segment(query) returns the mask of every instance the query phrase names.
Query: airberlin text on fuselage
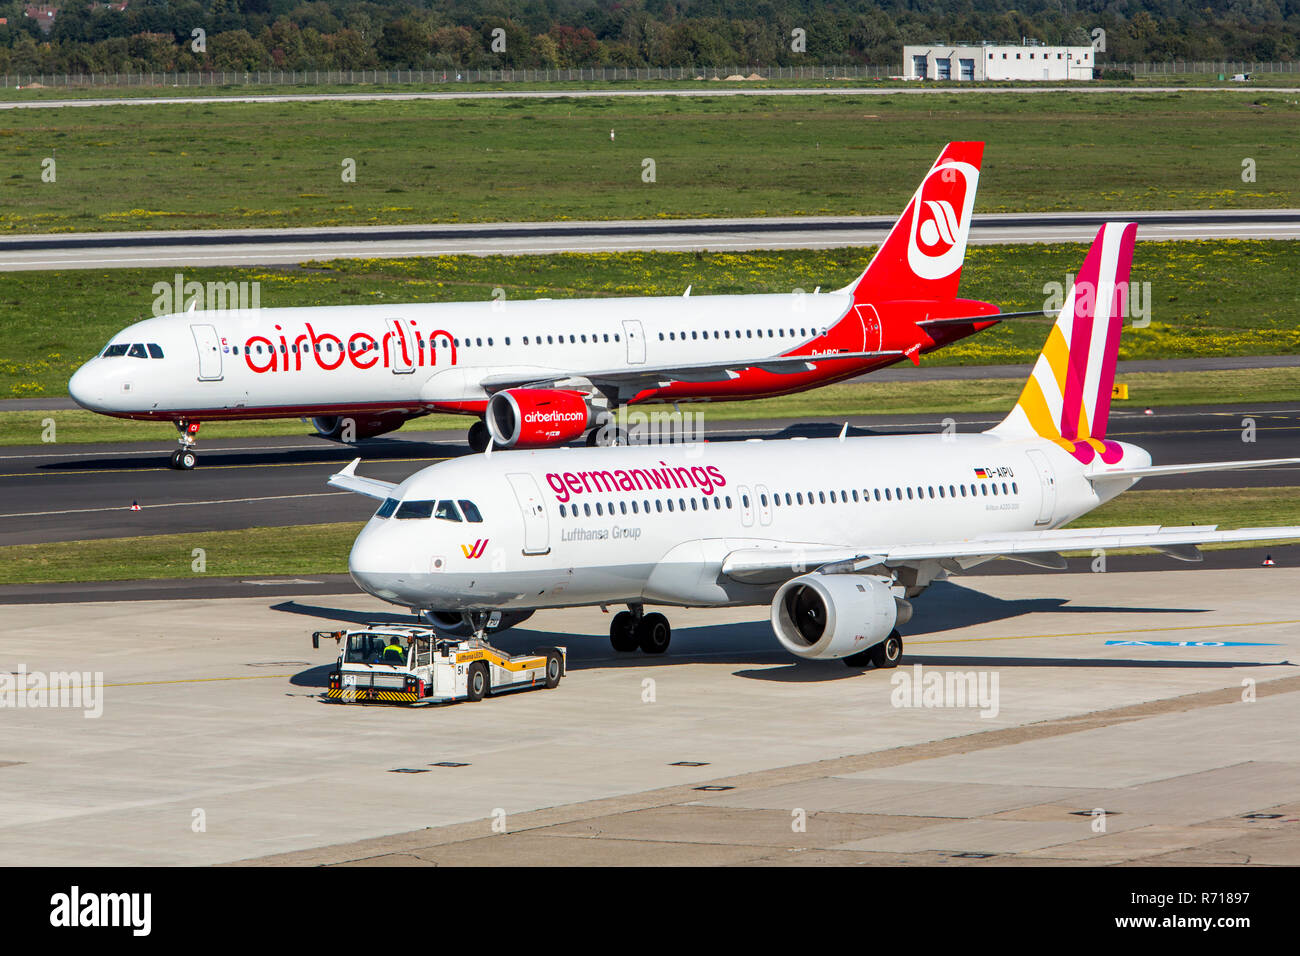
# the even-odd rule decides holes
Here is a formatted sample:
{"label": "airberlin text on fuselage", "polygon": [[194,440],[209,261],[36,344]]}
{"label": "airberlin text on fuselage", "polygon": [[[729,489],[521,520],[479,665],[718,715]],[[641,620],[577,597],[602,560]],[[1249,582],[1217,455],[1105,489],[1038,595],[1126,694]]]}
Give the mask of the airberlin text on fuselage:
{"label": "airberlin text on fuselage", "polygon": [[661,468],[656,468],[582,472],[548,473],[544,477],[559,503],[566,503],[574,496],[586,493],[605,493],[617,491],[645,491],[667,489],[697,488],[705,495],[712,495],[715,490],[726,486],[726,479],[716,466],[673,467],[660,460]]}
{"label": "airberlin text on fuselage", "polygon": [[303,370],[304,355],[312,357],[317,368],[327,371],[338,370],[347,360],[358,369],[369,369],[382,361],[382,367],[388,368],[394,364],[404,367],[436,366],[438,347],[449,350],[451,365],[457,365],[457,347],[451,333],[440,329],[426,334],[417,330],[413,320],[408,322],[397,321],[394,328],[378,336],[362,331],[347,334],[346,346],[342,337],[330,332],[317,333],[310,322],[304,324],[305,331],[290,339],[279,324],[275,326],[278,342],[261,335],[250,336],[243,345],[246,364],[255,373]]}

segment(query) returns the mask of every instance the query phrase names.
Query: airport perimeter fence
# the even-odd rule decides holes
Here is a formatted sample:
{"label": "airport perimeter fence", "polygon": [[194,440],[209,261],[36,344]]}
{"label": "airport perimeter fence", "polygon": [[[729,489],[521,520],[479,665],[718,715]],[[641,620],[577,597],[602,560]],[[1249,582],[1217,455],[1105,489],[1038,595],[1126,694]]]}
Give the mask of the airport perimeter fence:
{"label": "airport perimeter fence", "polygon": [[[876,80],[901,78],[898,66],[847,65],[766,67],[761,66],[729,67],[593,67],[577,69],[435,70],[281,70],[241,71],[221,70],[182,73],[144,72],[68,74],[4,74],[3,87],[147,87],[168,88],[242,86],[353,85],[428,85],[460,83],[528,83],[539,84],[575,82],[760,80]],[[1115,71],[1139,77],[1190,75],[1300,73],[1300,62],[1173,61],[1165,63],[1097,63],[1098,71]]]}
{"label": "airport perimeter fence", "polygon": [[215,71],[182,73],[5,74],[3,78],[4,87],[40,85],[50,87],[104,86],[117,87],[208,87],[238,85],[426,85],[446,83],[518,83],[605,82],[655,80],[719,80],[758,77],[765,80],[882,79],[898,75],[897,67],[853,66],[743,67],[592,67],[577,69],[526,69],[480,70],[475,69],[383,70]]}

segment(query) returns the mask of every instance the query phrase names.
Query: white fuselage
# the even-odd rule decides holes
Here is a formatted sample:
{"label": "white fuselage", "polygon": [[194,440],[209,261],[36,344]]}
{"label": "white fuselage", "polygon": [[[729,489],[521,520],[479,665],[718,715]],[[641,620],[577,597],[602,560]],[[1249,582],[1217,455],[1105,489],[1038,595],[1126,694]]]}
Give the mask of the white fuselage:
{"label": "white fuselage", "polygon": [[[85,364],[68,384],[71,395],[83,406],[107,414],[138,418],[206,420],[300,416],[394,410],[418,414],[439,410],[480,414],[489,396],[481,383],[493,375],[582,378],[587,371],[766,358],[796,350],[803,354],[880,349],[881,326],[849,315],[852,299],[846,293],[513,301],[232,310],[172,314],[141,321],[117,333],[101,355]],[[842,363],[813,374],[775,375],[759,372],[736,379],[649,389],[639,386],[619,401],[689,398],[734,398],[796,390],[861,372],[863,363]]]}
{"label": "white fuselage", "polygon": [[[769,602],[776,586],[737,583],[722,573],[722,560],[732,552],[757,548],[808,549],[808,568],[816,567],[819,548],[849,548],[861,553],[916,542],[988,537],[999,533],[1053,529],[1086,513],[1133,483],[1113,481],[1100,490],[1084,476],[1084,466],[1053,442],[980,435],[905,436],[499,452],[435,464],[405,479],[392,494],[400,502],[469,500],[483,517],[481,522],[420,518],[383,517],[387,502],[360,533],[350,554],[349,569],[360,587],[387,601],[422,610],[518,609],[625,602],[691,606],[748,605]],[[1145,450],[1124,445],[1124,464],[1133,468],[1150,463]]]}

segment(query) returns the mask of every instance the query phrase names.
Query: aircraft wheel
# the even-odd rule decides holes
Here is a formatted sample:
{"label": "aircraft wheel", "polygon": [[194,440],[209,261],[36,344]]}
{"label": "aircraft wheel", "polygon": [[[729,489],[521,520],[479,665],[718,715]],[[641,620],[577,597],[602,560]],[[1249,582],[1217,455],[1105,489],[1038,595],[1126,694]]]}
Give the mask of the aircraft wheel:
{"label": "aircraft wheel", "polygon": [[478,420],[469,428],[467,438],[469,446],[474,453],[481,453],[486,450],[491,439],[491,434],[489,428],[483,420]]}
{"label": "aircraft wheel", "polygon": [[476,661],[470,665],[467,680],[467,700],[474,702],[480,701],[487,695],[489,688],[489,676],[487,665],[482,661]]}
{"label": "aircraft wheel", "polygon": [[172,459],[174,467],[181,470],[190,470],[194,468],[197,463],[197,456],[192,450],[186,449],[181,449],[174,454]]}
{"label": "aircraft wheel", "polygon": [[549,649],[546,654],[547,658],[547,664],[545,685],[549,690],[557,687],[560,682],[562,675],[562,665],[561,656],[558,650],[553,649]]}
{"label": "aircraft wheel", "polygon": [[639,644],[639,639],[636,632],[637,621],[632,613],[628,611],[623,611],[615,615],[610,626],[610,638],[613,648],[616,652],[625,653],[635,651]]}
{"label": "aircraft wheel", "polygon": [[181,451],[178,449],[173,452],[170,458],[169,465],[172,469],[181,469],[180,461]]}
{"label": "aircraft wheel", "polygon": [[898,630],[894,629],[884,642],[877,645],[869,650],[871,663],[878,669],[886,669],[898,666],[903,652],[903,640]]}
{"label": "aircraft wheel", "polygon": [[644,616],[636,626],[636,634],[639,645],[644,652],[650,654],[662,654],[667,650],[671,639],[671,630],[668,620],[663,614],[653,613]]}

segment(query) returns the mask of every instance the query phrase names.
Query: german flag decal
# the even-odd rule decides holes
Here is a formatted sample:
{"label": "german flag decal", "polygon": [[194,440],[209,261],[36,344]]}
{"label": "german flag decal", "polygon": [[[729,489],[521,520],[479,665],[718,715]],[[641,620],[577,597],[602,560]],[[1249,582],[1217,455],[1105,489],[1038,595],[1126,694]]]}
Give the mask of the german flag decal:
{"label": "german flag decal", "polygon": [[975,478],[981,479],[985,479],[988,477],[985,469],[981,468],[974,468]]}

